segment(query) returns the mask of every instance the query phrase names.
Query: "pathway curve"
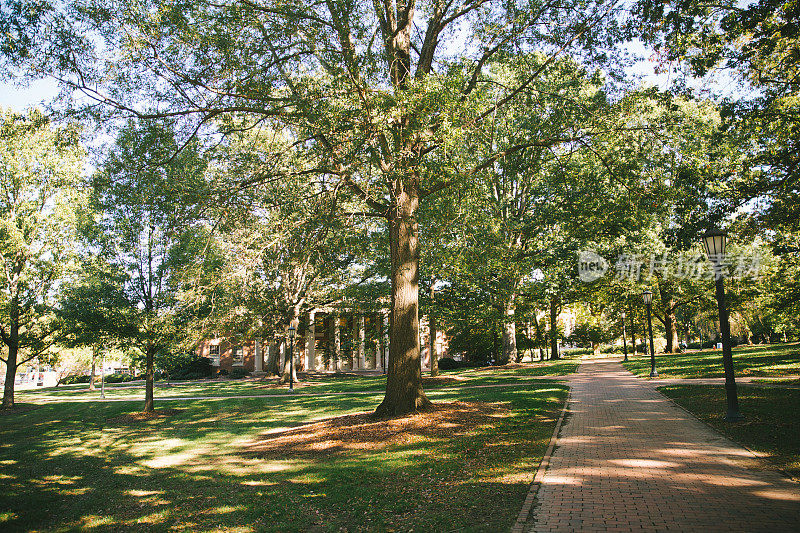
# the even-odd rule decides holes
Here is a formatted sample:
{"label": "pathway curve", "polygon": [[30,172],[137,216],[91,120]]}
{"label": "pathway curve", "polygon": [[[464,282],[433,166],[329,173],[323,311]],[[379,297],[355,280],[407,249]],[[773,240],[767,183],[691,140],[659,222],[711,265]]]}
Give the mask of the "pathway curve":
{"label": "pathway curve", "polygon": [[577,374],[573,375],[569,413],[536,497],[536,504],[525,526],[525,531],[800,531],[800,486],[775,472],[760,470],[752,454],[692,417],[657,392],[651,384],[630,374],[618,362],[589,360],[582,363]]}

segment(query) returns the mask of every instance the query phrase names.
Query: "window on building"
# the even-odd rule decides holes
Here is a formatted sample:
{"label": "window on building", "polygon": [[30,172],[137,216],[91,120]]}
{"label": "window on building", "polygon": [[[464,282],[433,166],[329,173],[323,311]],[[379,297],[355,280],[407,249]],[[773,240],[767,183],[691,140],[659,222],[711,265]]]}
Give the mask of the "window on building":
{"label": "window on building", "polygon": [[211,361],[212,366],[220,366],[220,349],[219,345],[211,345],[209,348],[209,357]]}
{"label": "window on building", "polygon": [[244,361],[243,358],[244,357],[243,352],[243,346],[235,346],[232,350],[232,366],[243,366]]}

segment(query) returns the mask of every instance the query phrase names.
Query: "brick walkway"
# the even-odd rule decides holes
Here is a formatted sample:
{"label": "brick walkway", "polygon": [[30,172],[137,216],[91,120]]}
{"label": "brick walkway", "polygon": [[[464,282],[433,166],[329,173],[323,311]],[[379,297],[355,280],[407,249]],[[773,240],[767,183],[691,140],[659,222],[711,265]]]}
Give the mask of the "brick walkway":
{"label": "brick walkway", "polygon": [[532,531],[800,531],[800,486],[774,472],[759,470],[751,454],[696,420],[664,398],[646,380],[636,379],[616,362],[591,360],[582,363],[578,373],[573,377],[569,416],[562,429],[525,530]]}

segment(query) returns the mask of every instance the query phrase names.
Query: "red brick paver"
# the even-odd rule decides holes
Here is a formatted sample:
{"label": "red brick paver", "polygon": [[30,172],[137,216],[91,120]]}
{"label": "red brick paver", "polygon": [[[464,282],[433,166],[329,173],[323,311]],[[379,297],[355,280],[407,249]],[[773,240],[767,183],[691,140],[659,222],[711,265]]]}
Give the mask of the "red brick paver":
{"label": "red brick paver", "polygon": [[568,418],[562,429],[537,495],[535,506],[524,529],[532,532],[573,531],[800,531],[800,486],[777,473],[758,469],[758,463],[750,452],[723,437],[676,406],[656,391],[652,385],[631,375],[615,361],[585,361],[573,379]]}

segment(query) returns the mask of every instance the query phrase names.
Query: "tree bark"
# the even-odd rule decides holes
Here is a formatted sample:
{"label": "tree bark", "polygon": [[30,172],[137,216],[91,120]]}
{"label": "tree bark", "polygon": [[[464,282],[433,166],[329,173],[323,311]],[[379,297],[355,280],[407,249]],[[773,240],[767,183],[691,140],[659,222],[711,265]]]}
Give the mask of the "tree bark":
{"label": "tree bark", "polygon": [[422,388],[419,334],[418,299],[419,285],[419,265],[418,222],[416,217],[419,201],[415,188],[395,191],[395,205],[389,214],[391,265],[391,284],[390,343],[385,397],[374,413],[379,416],[397,416],[417,411],[431,405]]}
{"label": "tree bark", "polygon": [[10,409],[14,407],[15,400],[14,397],[15,380],[18,363],[19,343],[19,323],[20,319],[19,302],[19,297],[16,295],[11,299],[9,311],[9,335],[3,335],[3,340],[8,348],[8,355],[6,363],[6,379],[4,387],[4,394],[2,404],[2,409]]}
{"label": "tree bark", "polygon": [[514,295],[512,295],[504,307],[504,318],[502,342],[502,353],[499,364],[507,364],[512,361],[516,361],[517,356],[516,333],[516,325],[514,316],[515,312]]}
{"label": "tree bark", "polygon": [[665,353],[674,353],[678,343],[678,328],[677,319],[675,313],[675,303],[673,299],[669,299],[664,308],[664,320],[666,343]]}
{"label": "tree bark", "polygon": [[558,350],[557,319],[558,313],[556,299],[551,297],[550,306],[550,333],[551,355],[551,359],[556,360],[560,358]]}
{"label": "tree bark", "polygon": [[14,393],[15,379],[17,367],[18,349],[18,344],[11,339],[11,342],[8,346],[8,354],[6,368],[6,378],[4,388],[4,394],[2,404],[2,409],[10,409],[14,407]]}
{"label": "tree bark", "polygon": [[536,332],[536,342],[535,344],[539,352],[539,358],[542,362],[545,358],[543,346],[545,345],[545,339],[540,322],[537,315],[538,311],[534,309],[532,316],[532,321],[534,325]]}
{"label": "tree bark", "polygon": [[268,375],[280,375],[279,368],[279,346],[272,342],[268,344],[268,353],[267,360],[265,365],[264,370]]}
{"label": "tree bark", "polygon": [[145,382],[146,386],[145,393],[145,399],[144,412],[154,412],[154,358],[156,350],[155,346],[148,344],[146,348],[146,378]]}
{"label": "tree bark", "polygon": [[673,296],[674,290],[673,285],[659,278],[658,287],[663,315],[663,320],[661,320],[665,329],[665,338],[666,342],[665,353],[674,353],[678,343],[678,326],[675,311],[677,306]]}

